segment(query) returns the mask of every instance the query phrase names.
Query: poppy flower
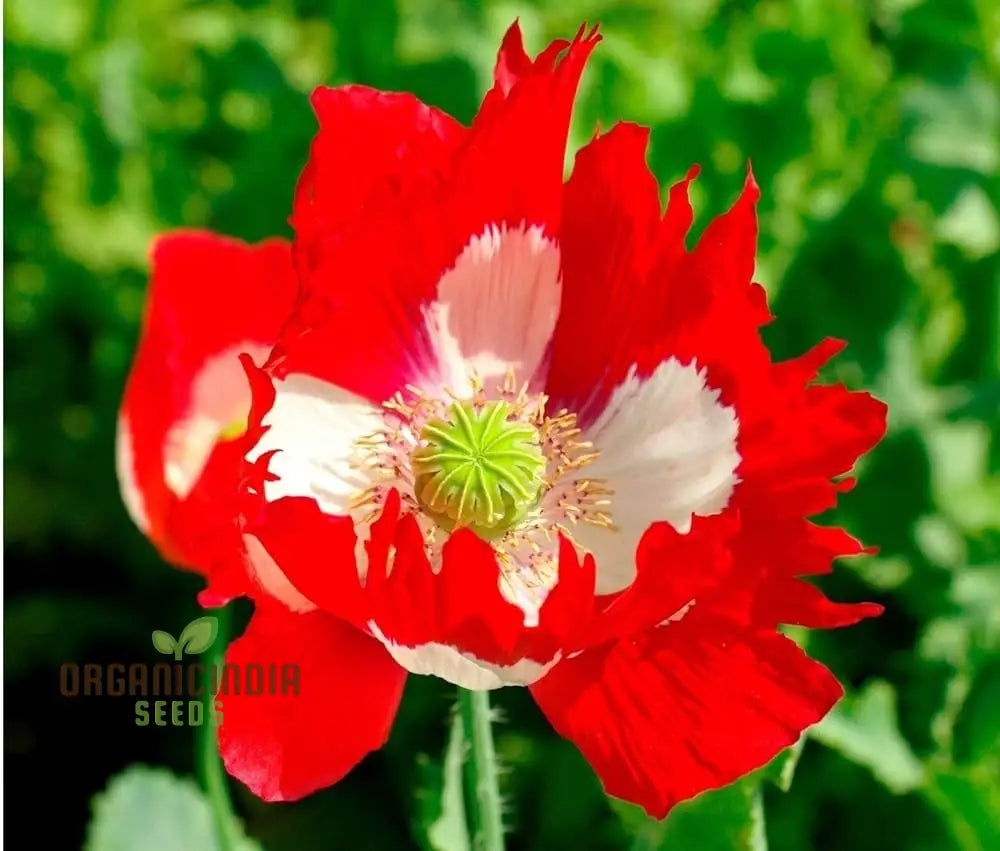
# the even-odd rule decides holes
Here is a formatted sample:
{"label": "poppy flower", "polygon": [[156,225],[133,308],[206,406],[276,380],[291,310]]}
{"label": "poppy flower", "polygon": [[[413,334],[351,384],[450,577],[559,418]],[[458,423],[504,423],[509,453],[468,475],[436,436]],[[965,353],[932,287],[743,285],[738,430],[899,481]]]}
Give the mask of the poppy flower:
{"label": "poppy flower", "polygon": [[151,282],[141,334],[117,422],[116,463],[123,500],[132,519],[170,563],[205,574],[210,582],[201,599],[215,606],[246,592],[247,581],[235,519],[237,483],[242,462],[240,436],[245,430],[251,397],[238,356],[246,354],[264,361],[291,309],[297,290],[289,242],[275,238],[254,246],[206,232],[180,231],[158,238],[151,251]]}
{"label": "poppy flower", "polygon": [[[562,171],[571,111],[581,73],[600,37],[584,31],[529,58],[515,23],[501,45],[493,85],[469,128],[411,96],[355,86],[317,89],[312,98],[320,127],[295,194],[293,258],[300,294],[266,361],[242,356],[253,402],[239,450],[245,457],[236,510],[256,610],[245,633],[228,648],[228,663],[299,664],[299,694],[227,695],[219,748],[229,772],[266,800],[294,800],[336,781],[387,739],[408,673],[436,675],[467,689],[526,686],[555,729],[578,746],[611,795],[634,801],[659,818],[678,802],[760,767],[823,716],[843,692],[831,673],[778,631],[782,623],[829,629],[880,613],[879,605],[833,603],[803,577],[828,572],[834,559],[863,549],[847,532],[811,523],[851,482],[843,477],[885,431],[885,407],[867,394],[816,383],[817,371],[842,345],[831,339],[791,361],[775,362],[759,336],[770,317],[762,287],[754,283],[757,187],[749,171],[741,196],[688,250],[690,174],[670,190],[665,210],[646,162],[648,130],[622,122],[580,149],[568,180]],[[219,312],[248,310],[244,292]]]}

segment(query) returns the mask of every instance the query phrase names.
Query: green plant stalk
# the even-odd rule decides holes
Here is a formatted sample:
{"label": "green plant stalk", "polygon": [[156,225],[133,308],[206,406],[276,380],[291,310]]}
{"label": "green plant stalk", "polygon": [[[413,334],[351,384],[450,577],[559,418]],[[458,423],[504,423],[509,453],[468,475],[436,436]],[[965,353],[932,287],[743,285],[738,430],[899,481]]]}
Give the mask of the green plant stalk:
{"label": "green plant stalk", "polygon": [[476,851],[503,851],[504,845],[496,754],[493,741],[488,691],[459,690],[459,711],[468,752],[463,765],[463,775],[469,833]]}
{"label": "green plant stalk", "polygon": [[[205,690],[204,701],[204,722],[197,732],[197,761],[200,780],[210,804],[218,842],[219,851],[235,851],[239,840],[239,831],[228,788],[227,779],[218,748],[214,706],[215,699],[214,684],[209,683]],[[218,633],[212,648],[206,653],[205,664],[206,670],[222,670],[226,646],[228,642],[230,613],[228,607],[217,610]]]}

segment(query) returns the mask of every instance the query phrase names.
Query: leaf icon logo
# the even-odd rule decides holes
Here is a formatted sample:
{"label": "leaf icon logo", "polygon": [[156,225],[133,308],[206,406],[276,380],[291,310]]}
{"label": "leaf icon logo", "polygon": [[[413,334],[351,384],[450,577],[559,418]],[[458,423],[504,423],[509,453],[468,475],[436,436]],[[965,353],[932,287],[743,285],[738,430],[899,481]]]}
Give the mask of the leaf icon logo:
{"label": "leaf icon logo", "polygon": [[165,655],[172,655],[176,661],[182,660],[184,653],[193,654],[202,653],[208,650],[214,642],[218,633],[218,619],[211,616],[203,616],[192,621],[184,627],[177,640],[169,633],[162,630],[153,630],[152,635],[152,642],[155,649]]}
{"label": "leaf icon logo", "polygon": [[175,654],[175,659],[179,660],[182,656],[182,651],[178,644],[170,633],[160,630],[154,630],[152,634],[152,642],[155,649],[159,652],[166,655]]}

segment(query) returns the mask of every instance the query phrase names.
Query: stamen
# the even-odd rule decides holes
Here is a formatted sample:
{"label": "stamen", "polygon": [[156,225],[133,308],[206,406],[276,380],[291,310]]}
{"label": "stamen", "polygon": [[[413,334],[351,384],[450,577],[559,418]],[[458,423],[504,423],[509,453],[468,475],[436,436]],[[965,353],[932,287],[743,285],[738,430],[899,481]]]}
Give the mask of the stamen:
{"label": "stamen", "polygon": [[471,398],[458,398],[446,390],[432,398],[413,385],[384,402],[384,426],[357,442],[354,465],[370,484],[350,503],[355,519],[368,524],[378,517],[390,488],[400,493],[402,513],[415,515],[423,535],[426,554],[437,570],[447,533],[464,526],[492,544],[501,571],[500,587],[510,600],[535,615],[556,580],[559,559],[555,548],[558,533],[572,541],[574,527],[582,523],[616,530],[610,511],[612,493],[604,480],[579,474],[601,454],[589,441],[581,440],[575,414],[564,409],[547,416],[545,394],[530,393],[526,384],[519,385],[512,367],[497,386],[488,391],[477,375],[470,378]]}

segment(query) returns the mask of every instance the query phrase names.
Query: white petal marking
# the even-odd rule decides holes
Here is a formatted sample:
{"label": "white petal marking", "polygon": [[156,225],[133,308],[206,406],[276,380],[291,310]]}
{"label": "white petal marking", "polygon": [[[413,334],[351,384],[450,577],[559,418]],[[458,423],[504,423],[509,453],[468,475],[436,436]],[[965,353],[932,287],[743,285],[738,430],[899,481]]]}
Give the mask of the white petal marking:
{"label": "white petal marking", "polygon": [[[268,471],[278,479],[264,482],[264,498],[272,502],[285,497],[312,497],[326,514],[354,517],[356,536],[355,557],[359,577],[367,574],[367,552],[364,544],[370,536],[370,525],[361,522],[360,512],[350,504],[370,483],[369,478],[354,465],[358,440],[373,433],[382,421],[382,412],[365,399],[327,382],[302,374],[294,374],[275,383],[275,401],[261,423],[269,428],[246,457],[252,463],[268,452],[277,450],[268,463]],[[294,586],[256,538],[245,535],[245,542],[250,541],[246,550],[262,587],[294,611],[305,611],[315,607]]]}
{"label": "white petal marking", "polygon": [[436,300],[424,309],[429,336],[437,354],[438,372],[420,383],[430,392],[448,389],[461,397],[471,394],[470,379],[474,373],[488,386],[503,378],[510,366],[519,382],[540,382],[543,360],[558,317],[561,293],[560,256],[557,244],[545,237],[539,226],[511,229],[490,225],[482,235],[474,237],[439,283]]}
{"label": "white petal marking", "polygon": [[352,465],[358,440],[373,433],[382,421],[381,411],[366,400],[334,385],[306,375],[296,374],[275,383],[276,396],[272,409],[263,417],[263,425],[270,427],[246,458],[252,462],[270,450],[278,450],[270,460],[268,470],[279,478],[265,483],[265,497],[269,502],[288,496],[313,497],[325,513],[336,515],[350,515],[350,503],[369,483],[367,477]]}
{"label": "white petal marking", "polygon": [[374,621],[369,621],[368,626],[374,636],[382,642],[394,660],[411,673],[437,676],[460,687],[472,690],[490,690],[509,685],[525,686],[534,683],[548,672],[561,659],[559,654],[545,664],[524,657],[512,666],[498,666],[478,659],[473,655],[452,646],[434,642],[412,647],[397,644],[383,634]]}
{"label": "white petal marking", "polygon": [[533,628],[539,625],[540,610],[548,595],[558,582],[559,545],[556,537],[536,531],[529,538],[511,544],[506,547],[507,560],[500,576],[499,589],[503,597],[522,611],[525,627]]}
{"label": "white petal marking", "polygon": [[657,627],[663,627],[668,626],[673,623],[677,623],[681,621],[696,604],[696,599],[692,599],[687,603],[671,615],[666,618],[655,625]]}
{"label": "white petal marking", "polygon": [[298,591],[279,567],[261,542],[256,536],[246,534],[242,536],[251,572],[263,589],[273,597],[283,603],[293,612],[302,613],[314,610],[318,607]]}
{"label": "white petal marking", "polygon": [[694,364],[684,365],[672,357],[660,364],[650,377],[637,378],[634,368],[612,394],[606,408],[584,435],[602,453],[587,469],[588,475],[605,479],[614,493],[610,509],[617,531],[582,523],[575,527],[572,534],[577,543],[594,554],[597,570],[597,593],[606,594],[626,588],[635,578],[635,554],[640,538],[652,523],[665,520],[683,535],[690,531],[693,515],[708,516],[721,512],[726,506],[738,481],[736,472],[740,459],[737,449],[738,422],[734,409],[719,402],[719,392],[706,386],[705,373]]}
{"label": "white petal marking", "polygon": [[164,450],[164,480],[172,492],[180,499],[186,498],[197,482],[222,432],[235,422],[246,420],[251,404],[250,388],[239,358],[240,353],[248,353],[257,362],[263,362],[270,348],[261,343],[246,342],[231,347],[208,359],[195,378],[191,391],[191,399],[187,415],[172,426],[168,433]]}

